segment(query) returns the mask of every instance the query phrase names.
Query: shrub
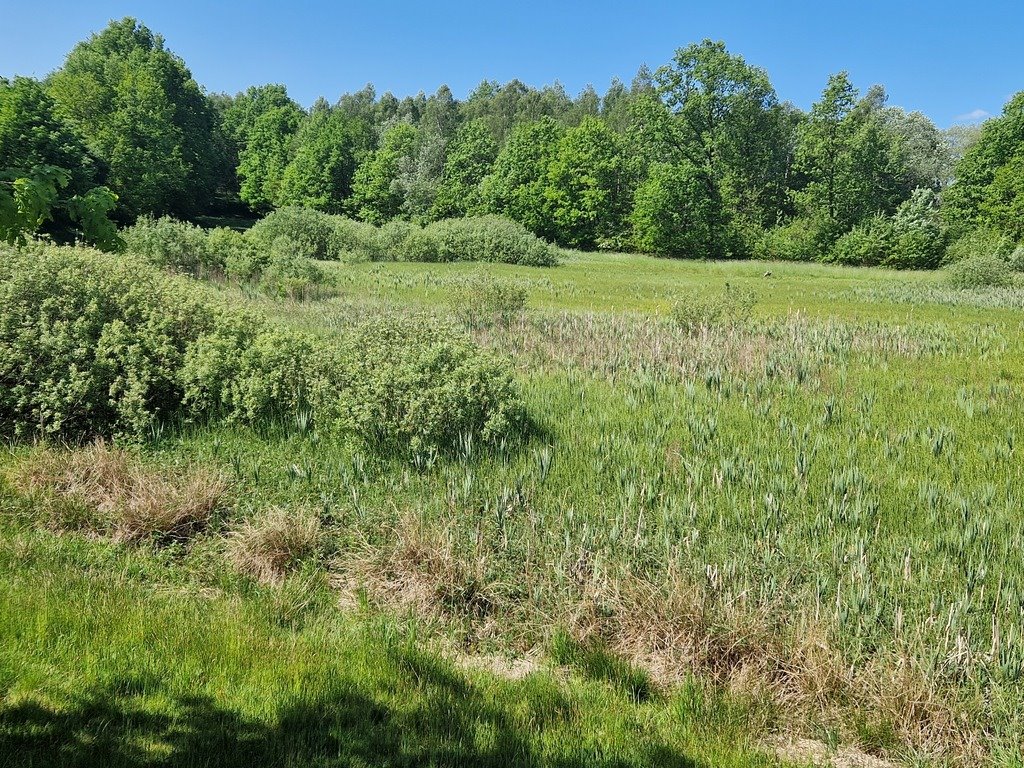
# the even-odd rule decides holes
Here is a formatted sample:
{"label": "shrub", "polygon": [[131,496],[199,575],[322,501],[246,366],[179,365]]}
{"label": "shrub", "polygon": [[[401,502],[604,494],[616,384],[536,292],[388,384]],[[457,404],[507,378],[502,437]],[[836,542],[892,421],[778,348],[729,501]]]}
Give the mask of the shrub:
{"label": "shrub", "polygon": [[436,262],[441,260],[437,240],[421,227],[416,226],[408,231],[401,245],[401,256],[405,261],[424,262]]}
{"label": "shrub", "polygon": [[977,255],[956,262],[947,268],[946,281],[955,288],[968,289],[990,287],[1007,287],[1013,283],[1013,273],[1008,263],[999,257],[991,255]]}
{"label": "shrub", "polygon": [[728,254],[727,217],[720,200],[708,193],[708,187],[702,171],[687,161],[679,164],[656,163],[650,170],[648,177],[636,190],[631,217],[636,248],[642,252],[686,258],[722,258]]}
{"label": "shrub", "polygon": [[20,435],[39,432],[75,439],[100,435],[145,436],[155,422],[172,417],[190,420],[215,416],[248,423],[284,420],[316,426],[329,434],[353,435],[379,446],[399,451],[450,448],[466,433],[490,440],[512,435],[523,423],[522,405],[510,367],[449,328],[419,321],[382,321],[327,338],[278,328],[237,310],[197,297],[194,286],[130,257],[111,257],[81,248],[36,247],[32,252],[9,250],[0,253],[0,421],[0,431]]}
{"label": "shrub", "polygon": [[1024,272],[1024,245],[1019,245],[1013,252],[1008,260],[1008,263],[1012,270],[1019,272]]}
{"label": "shrub", "polygon": [[557,249],[531,233],[520,224],[498,216],[490,215],[460,219],[447,219],[432,223],[425,228],[424,233],[434,242],[437,252],[437,260],[445,262],[466,261],[500,262],[533,266],[551,266],[557,263]]}
{"label": "shrub", "polygon": [[207,246],[224,265],[224,271],[228,276],[243,280],[256,279],[269,260],[269,254],[258,249],[251,240],[241,233],[226,227],[218,227],[207,232]]}
{"label": "shrub", "polygon": [[[347,381],[327,380],[327,398],[321,392],[313,393],[315,408],[322,412],[331,409],[320,406],[319,401],[343,406],[334,410],[334,426],[360,434],[377,446],[420,451],[431,448],[452,449],[462,435],[477,435],[487,442],[514,435],[523,427],[525,418],[522,402],[508,365],[474,346],[468,339],[449,328],[414,320],[367,322],[346,339],[336,354],[351,361]],[[348,397],[336,397],[331,390],[345,386]]]}
{"label": "shrub", "polygon": [[258,222],[247,232],[247,236],[257,248],[269,252],[275,240],[282,236],[290,238],[297,246],[299,255],[312,259],[325,260],[333,258],[336,245],[336,228],[333,216],[316,210],[294,207],[286,207],[272,212]]}
{"label": "shrub", "polygon": [[752,291],[727,284],[721,294],[710,294],[696,293],[677,299],[672,310],[672,316],[679,327],[687,333],[692,334],[721,326],[731,326],[746,322],[749,318],[756,303],[756,295]]}
{"label": "shrub", "polygon": [[218,273],[224,270],[225,262],[222,253],[210,247],[206,231],[199,227],[167,217],[157,219],[143,217],[122,233],[126,250],[140,256],[158,267],[196,275]]}
{"label": "shrub", "polygon": [[381,226],[377,232],[377,250],[381,258],[389,260],[398,260],[405,252],[405,240],[413,232],[421,228],[410,222],[398,219],[394,219]]}
{"label": "shrub", "polygon": [[479,274],[470,277],[452,291],[451,302],[454,312],[470,327],[482,327],[494,322],[507,327],[525,309],[527,290],[519,284],[495,278],[486,274]]}
{"label": "shrub", "polygon": [[381,258],[381,251],[377,228],[370,224],[353,220],[340,216],[330,216],[333,231],[330,238],[328,252],[331,259],[349,262],[357,261],[374,260]]}
{"label": "shrub", "polygon": [[31,253],[7,250],[0,253],[0,402],[0,431],[23,435],[34,432],[71,438],[116,434],[143,435],[155,423],[176,413],[182,397],[177,375],[189,344],[210,326],[209,312],[193,297],[194,291],[131,256],[108,257],[85,249],[47,247]]}
{"label": "shrub", "polygon": [[884,216],[876,215],[865,222],[856,226],[837,240],[829,251],[827,261],[854,266],[880,266],[890,254],[894,237],[891,224]]}
{"label": "shrub", "polygon": [[989,256],[1007,260],[1014,250],[1012,240],[996,230],[982,227],[966,233],[954,241],[948,246],[943,263],[951,264],[978,256]]}
{"label": "shrub", "polygon": [[280,298],[288,298],[301,300],[313,297],[322,293],[321,289],[330,282],[327,274],[311,260],[299,254],[300,246],[288,237],[282,235],[272,244],[268,263],[260,275],[260,288],[268,294]]}
{"label": "shrub", "polygon": [[819,244],[819,232],[813,222],[804,218],[798,218],[786,224],[778,226],[765,232],[759,242],[755,243],[753,250],[755,258],[766,260],[797,261],[815,261],[821,252]]}

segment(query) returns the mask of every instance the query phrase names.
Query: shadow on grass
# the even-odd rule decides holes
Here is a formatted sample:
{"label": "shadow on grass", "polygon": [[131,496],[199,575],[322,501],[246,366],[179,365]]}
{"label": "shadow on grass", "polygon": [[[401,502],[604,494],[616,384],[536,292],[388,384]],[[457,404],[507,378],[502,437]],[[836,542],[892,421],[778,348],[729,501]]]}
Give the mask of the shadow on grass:
{"label": "shadow on grass", "polygon": [[509,715],[455,671],[422,654],[403,654],[396,661],[413,700],[400,708],[384,706],[350,680],[340,679],[331,691],[314,696],[296,694],[294,702],[278,707],[276,714],[263,720],[247,719],[204,696],[173,696],[152,681],[118,680],[55,709],[32,701],[0,708],[0,766],[14,768],[53,766],[163,767],[222,766],[226,768],[262,768],[266,766],[463,766],[470,768],[509,766],[551,766],[555,768],[614,767],[657,765],[672,768],[697,768],[696,762],[660,743],[638,750],[635,743],[628,747],[629,754],[613,755],[606,748],[563,740],[541,753],[536,726],[511,722]]}

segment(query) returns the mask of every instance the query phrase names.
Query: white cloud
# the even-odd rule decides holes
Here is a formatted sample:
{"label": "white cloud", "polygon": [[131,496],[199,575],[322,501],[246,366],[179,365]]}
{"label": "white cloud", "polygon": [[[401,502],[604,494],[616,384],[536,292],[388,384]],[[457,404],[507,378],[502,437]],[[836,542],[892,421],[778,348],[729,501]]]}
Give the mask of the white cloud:
{"label": "white cloud", "polygon": [[959,115],[954,118],[957,121],[967,121],[972,122],[986,119],[992,116],[988,111],[978,108],[965,114]]}

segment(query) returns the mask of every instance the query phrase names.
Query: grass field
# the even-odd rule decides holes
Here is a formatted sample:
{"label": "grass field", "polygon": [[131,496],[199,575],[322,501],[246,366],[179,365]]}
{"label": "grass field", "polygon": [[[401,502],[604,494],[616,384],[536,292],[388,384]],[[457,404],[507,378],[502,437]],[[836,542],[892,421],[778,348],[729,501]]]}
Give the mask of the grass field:
{"label": "grass field", "polygon": [[[298,420],[265,428],[167,426],[127,459],[172,478],[212,471],[230,481],[209,527],[186,541],[140,546],[95,533],[89,510],[27,480],[53,464],[52,449],[14,445],[2,461],[4,526],[0,548],[0,765],[271,765],[773,765],[769,741],[792,733],[911,765],[1021,765],[1024,712],[1024,478],[1018,442],[1024,433],[1024,290],[953,291],[935,274],[785,264],[681,262],[618,254],[571,254],[556,268],[401,263],[328,265],[339,281],[337,297],[306,303],[274,301],[221,285],[217,290],[291,325],[328,335],[359,318],[390,313],[440,315],[515,362],[534,429],[527,443],[489,449],[466,439],[454,455],[377,456],[358,445],[326,440]],[[673,319],[672,309],[723,294],[726,284],[757,295],[750,318],[686,330]],[[480,275],[527,290],[527,311],[496,322],[481,308],[459,305],[462,287]],[[276,524],[298,555],[279,567],[258,560],[267,547],[246,546]],[[275,508],[307,526],[298,532],[266,513]]]}

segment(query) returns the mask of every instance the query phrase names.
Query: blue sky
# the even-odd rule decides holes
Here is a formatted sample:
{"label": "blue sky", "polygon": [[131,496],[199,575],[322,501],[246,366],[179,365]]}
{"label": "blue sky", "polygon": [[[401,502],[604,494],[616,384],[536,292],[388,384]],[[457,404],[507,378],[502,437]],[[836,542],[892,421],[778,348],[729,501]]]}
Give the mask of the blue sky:
{"label": "blue sky", "polygon": [[846,68],[861,91],[877,82],[887,86],[891,104],[925,112],[941,126],[998,113],[1009,96],[1024,88],[1024,55],[1019,47],[1024,26],[1024,4],[1009,0],[906,2],[727,2],[534,2],[372,2],[229,2],[182,0],[167,2],[120,2],[113,0],[31,3],[0,0],[0,75],[43,75],[58,67],[72,46],[113,19],[132,14],[165,37],[169,48],[184,58],[197,80],[209,90],[234,93],[252,84],[283,82],[296,100],[308,106],[320,94],[332,101],[372,80],[380,93],[389,90],[400,96],[432,91],[446,82],[461,99],[483,79],[504,81],[516,77],[535,87],[558,81],[573,95],[590,82],[602,93],[615,75],[628,82],[642,62],[654,68],[669,61],[677,48],[706,37],[724,40],[731,51],[768,70],[780,97],[806,109],[815,100],[830,73]]}

